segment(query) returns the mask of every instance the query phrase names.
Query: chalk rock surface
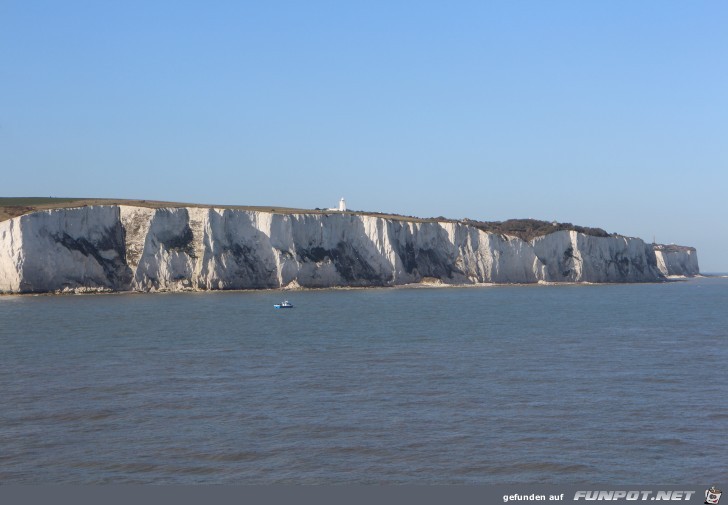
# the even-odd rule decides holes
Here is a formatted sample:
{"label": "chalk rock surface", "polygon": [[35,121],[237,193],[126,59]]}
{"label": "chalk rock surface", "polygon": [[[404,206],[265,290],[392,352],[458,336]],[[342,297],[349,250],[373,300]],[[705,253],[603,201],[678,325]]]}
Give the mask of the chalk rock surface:
{"label": "chalk rock surface", "polygon": [[672,275],[698,275],[697,256],[693,248],[647,244],[640,239],[617,236],[599,237],[563,230],[526,242],[517,237],[488,233],[464,223],[380,217],[346,212],[285,214],[257,211],[199,207],[153,208],[113,205],[39,211],[0,222],[0,293],[130,291],[163,291],[350,286],[394,286],[436,279],[446,284],[567,282],[653,282]]}
{"label": "chalk rock surface", "polygon": [[662,275],[667,276],[690,276],[699,274],[699,269],[697,255],[695,248],[683,246],[654,244],[654,247],[657,265]]}

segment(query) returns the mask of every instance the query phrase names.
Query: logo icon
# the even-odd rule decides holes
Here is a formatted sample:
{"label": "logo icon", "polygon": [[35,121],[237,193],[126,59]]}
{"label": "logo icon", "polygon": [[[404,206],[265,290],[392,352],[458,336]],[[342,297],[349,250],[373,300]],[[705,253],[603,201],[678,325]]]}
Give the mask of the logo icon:
{"label": "logo icon", "polygon": [[722,491],[718,489],[713,485],[711,488],[705,491],[705,504],[714,505],[718,505],[722,492]]}

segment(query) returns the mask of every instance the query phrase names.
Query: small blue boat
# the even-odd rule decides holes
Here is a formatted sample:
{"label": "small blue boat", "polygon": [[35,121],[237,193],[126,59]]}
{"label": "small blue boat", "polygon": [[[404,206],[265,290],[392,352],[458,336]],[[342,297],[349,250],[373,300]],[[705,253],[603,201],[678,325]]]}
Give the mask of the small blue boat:
{"label": "small blue boat", "polygon": [[279,304],[274,304],[274,308],[278,309],[287,308],[293,308],[293,305],[287,300],[286,300]]}

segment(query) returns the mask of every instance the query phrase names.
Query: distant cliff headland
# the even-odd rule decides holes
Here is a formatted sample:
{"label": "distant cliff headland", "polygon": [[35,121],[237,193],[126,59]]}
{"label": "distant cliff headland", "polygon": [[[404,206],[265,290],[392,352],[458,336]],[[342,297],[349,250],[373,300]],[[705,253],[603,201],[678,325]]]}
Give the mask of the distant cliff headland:
{"label": "distant cliff headland", "polygon": [[687,276],[699,274],[696,250],[691,247],[654,244],[592,228],[527,219],[498,222],[413,217],[358,211],[315,210],[268,207],[222,206],[134,200],[29,198],[0,198],[0,293],[154,291],[395,286],[436,280],[445,284],[572,282],[612,283],[661,281],[670,276]]}

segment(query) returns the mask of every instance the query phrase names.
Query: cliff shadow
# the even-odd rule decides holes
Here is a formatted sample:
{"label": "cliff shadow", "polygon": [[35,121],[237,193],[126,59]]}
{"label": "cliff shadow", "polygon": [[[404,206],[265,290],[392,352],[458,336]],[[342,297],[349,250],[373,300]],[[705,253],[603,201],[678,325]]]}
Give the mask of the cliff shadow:
{"label": "cliff shadow", "polygon": [[270,241],[270,238],[255,225],[250,212],[226,209],[221,212],[210,210],[209,215],[209,224],[205,240],[205,250],[202,267],[198,283],[201,287],[209,289],[235,289],[274,288],[279,287],[278,267]]}
{"label": "cliff shadow", "polygon": [[40,292],[70,290],[129,290],[133,273],[126,263],[124,230],[119,217],[118,207],[81,207],[27,215],[20,218],[23,241],[33,245],[34,252],[26,256],[19,285],[20,292]]}
{"label": "cliff shadow", "polygon": [[[392,285],[393,267],[372,238],[369,233],[379,233],[381,219],[348,214],[322,216],[304,215],[293,221],[293,240],[296,260],[300,266],[296,279],[300,286],[309,287],[346,286],[355,287]],[[366,230],[364,219],[378,220],[375,224],[376,230]]]}

